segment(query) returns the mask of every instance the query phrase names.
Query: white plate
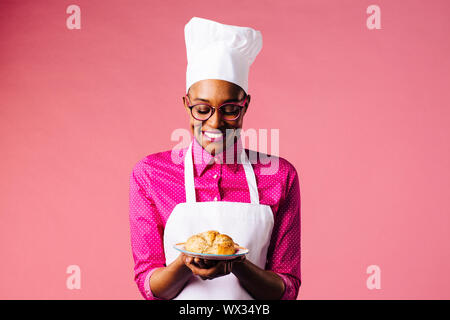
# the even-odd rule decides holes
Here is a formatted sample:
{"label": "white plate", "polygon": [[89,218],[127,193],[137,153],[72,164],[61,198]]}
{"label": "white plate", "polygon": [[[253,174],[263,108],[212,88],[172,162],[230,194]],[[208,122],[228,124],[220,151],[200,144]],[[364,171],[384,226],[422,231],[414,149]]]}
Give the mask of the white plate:
{"label": "white plate", "polygon": [[237,250],[235,254],[228,255],[210,254],[202,253],[198,253],[187,251],[185,249],[185,243],[179,243],[175,245],[174,244],[174,248],[179,251],[182,252],[187,255],[192,257],[196,257],[213,260],[230,260],[248,254],[249,250],[246,248],[240,246],[236,246]]}

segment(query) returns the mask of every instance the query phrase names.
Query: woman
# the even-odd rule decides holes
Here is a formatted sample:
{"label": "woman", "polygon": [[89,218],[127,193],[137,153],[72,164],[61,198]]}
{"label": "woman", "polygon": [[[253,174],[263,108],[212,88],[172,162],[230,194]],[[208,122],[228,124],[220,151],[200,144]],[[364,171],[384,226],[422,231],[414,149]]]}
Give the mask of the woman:
{"label": "woman", "polygon": [[[269,175],[263,173],[268,164],[260,163],[261,156],[243,148],[239,135],[251,98],[248,94],[248,69],[261,49],[262,39],[259,32],[249,28],[225,25],[210,20],[194,18],[185,27],[188,66],[186,89],[187,93],[183,99],[184,107],[190,118],[190,125],[194,138],[189,147],[183,150],[184,163],[173,163],[170,150],[146,156],[134,167],[130,182],[130,220],[133,255],[135,262],[135,280],[145,299],[296,299],[300,285],[300,199],[298,175],[294,167],[283,158],[275,158],[279,162],[277,171]],[[229,261],[213,261],[189,257],[173,249],[174,243],[183,242],[192,234],[213,229],[228,234],[241,245],[249,249],[249,256]],[[248,159],[258,159],[253,165]]]}

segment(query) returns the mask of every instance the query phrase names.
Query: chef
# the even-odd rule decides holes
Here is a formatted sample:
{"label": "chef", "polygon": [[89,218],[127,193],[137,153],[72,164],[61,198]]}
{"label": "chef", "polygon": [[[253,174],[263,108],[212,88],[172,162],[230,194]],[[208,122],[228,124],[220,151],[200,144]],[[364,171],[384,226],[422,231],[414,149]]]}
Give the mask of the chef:
{"label": "chef", "polygon": [[[136,284],[145,299],[241,299],[296,299],[301,282],[300,271],[300,195],[298,174],[292,164],[280,157],[272,157],[272,161],[278,161],[278,170],[267,175],[269,164],[260,160],[263,154],[243,148],[239,133],[251,99],[248,93],[248,76],[251,65],[262,48],[262,34],[251,28],[223,24],[194,16],[185,26],[185,38],[188,64],[186,75],[186,92],[182,99],[184,109],[187,114],[193,137],[188,147],[182,149],[183,162],[173,161],[172,150],[150,154],[136,164],[130,178],[130,231]],[[249,249],[248,255],[231,260],[210,260],[190,257],[174,249],[174,245],[185,241],[192,235],[209,230],[215,230],[228,235],[241,246]]]}

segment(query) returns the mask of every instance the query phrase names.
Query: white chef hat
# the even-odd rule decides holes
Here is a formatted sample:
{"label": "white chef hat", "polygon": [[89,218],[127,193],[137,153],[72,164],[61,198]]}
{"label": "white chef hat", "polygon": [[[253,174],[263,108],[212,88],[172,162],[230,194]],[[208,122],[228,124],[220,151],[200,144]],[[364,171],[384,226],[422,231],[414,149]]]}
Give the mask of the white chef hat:
{"label": "white chef hat", "polygon": [[222,24],[211,20],[194,17],[185,25],[185,38],[188,64],[186,75],[186,94],[194,82],[206,79],[216,79],[225,80],[238,85],[247,93],[248,89],[248,80],[249,68],[262,48],[262,36],[261,32],[248,27],[244,27]]}

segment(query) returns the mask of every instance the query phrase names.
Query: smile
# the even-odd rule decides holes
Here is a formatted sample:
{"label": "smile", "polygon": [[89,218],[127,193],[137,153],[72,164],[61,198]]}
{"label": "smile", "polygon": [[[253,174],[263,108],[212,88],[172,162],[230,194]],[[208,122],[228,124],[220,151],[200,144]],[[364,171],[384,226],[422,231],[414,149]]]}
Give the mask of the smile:
{"label": "smile", "polygon": [[223,133],[221,132],[215,132],[207,131],[203,131],[203,136],[209,141],[222,141],[223,139]]}

